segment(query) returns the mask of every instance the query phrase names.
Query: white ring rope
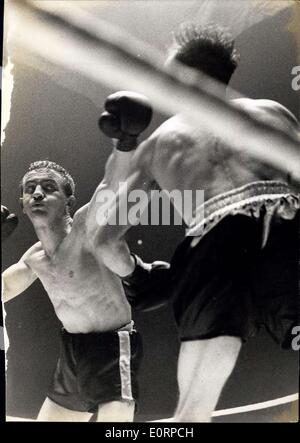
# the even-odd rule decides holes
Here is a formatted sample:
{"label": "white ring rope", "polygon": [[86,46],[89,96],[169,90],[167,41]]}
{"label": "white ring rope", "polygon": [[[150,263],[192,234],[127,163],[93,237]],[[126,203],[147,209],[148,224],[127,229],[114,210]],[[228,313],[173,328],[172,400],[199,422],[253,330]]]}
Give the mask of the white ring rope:
{"label": "white ring rope", "polygon": [[[250,412],[266,409],[282,405],[290,403],[297,401],[299,397],[298,393],[290,395],[272,400],[257,403],[238,407],[227,409],[217,410],[212,413],[212,417],[220,417],[224,416]],[[152,421],[154,422],[173,422],[173,417],[163,419]]]}
{"label": "white ring rope", "polygon": [[[214,417],[218,417],[249,412],[265,409],[282,405],[297,401],[299,398],[298,392],[290,395],[272,400],[267,401],[233,408],[214,411],[212,415]],[[36,421],[34,420],[17,417],[7,416],[6,419],[8,421]],[[171,422],[173,418],[167,418],[165,419],[155,420],[151,422]]]}
{"label": "white ring rope", "polygon": [[290,395],[272,400],[257,403],[229,409],[218,410],[213,412],[213,417],[216,417],[228,415],[237,414],[254,411],[273,407],[285,404],[292,402],[297,401],[299,397],[298,393]]}
{"label": "white ring rope", "polygon": [[81,9],[72,8],[52,11],[47,2],[32,2],[28,0],[16,0],[11,3],[13,16],[11,21],[16,30],[12,35],[12,39],[50,61],[78,73],[95,82],[108,85],[115,88],[132,90],[147,95],[157,110],[171,114],[180,113],[184,114],[192,125],[198,125],[199,121],[223,140],[225,144],[238,151],[246,150],[258,159],[290,174],[293,179],[300,183],[300,137],[290,135],[279,129],[259,121],[223,98],[220,92],[220,85],[206,76],[179,64],[172,66],[172,73],[163,67],[165,55],[130,36],[125,32],[102,21]]}

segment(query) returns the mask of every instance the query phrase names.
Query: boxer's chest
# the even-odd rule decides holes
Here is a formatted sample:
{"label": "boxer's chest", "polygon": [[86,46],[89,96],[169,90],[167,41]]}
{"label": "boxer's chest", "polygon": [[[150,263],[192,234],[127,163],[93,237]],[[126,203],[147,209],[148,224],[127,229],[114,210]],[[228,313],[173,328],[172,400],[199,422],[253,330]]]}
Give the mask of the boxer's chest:
{"label": "boxer's chest", "polygon": [[81,287],[81,282],[89,278],[91,273],[96,272],[98,265],[90,252],[84,250],[79,244],[74,243],[71,248],[69,244],[62,243],[58,248],[54,255],[49,257],[43,249],[33,254],[28,263],[32,269],[36,274],[42,283],[49,295],[62,293],[62,291],[67,292],[77,290]]}

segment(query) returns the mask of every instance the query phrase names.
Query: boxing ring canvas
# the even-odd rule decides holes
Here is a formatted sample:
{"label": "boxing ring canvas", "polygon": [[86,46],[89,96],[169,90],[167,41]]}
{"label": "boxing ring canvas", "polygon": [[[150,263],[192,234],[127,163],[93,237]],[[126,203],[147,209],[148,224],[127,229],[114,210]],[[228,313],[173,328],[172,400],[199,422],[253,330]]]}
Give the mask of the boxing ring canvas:
{"label": "boxing ring canvas", "polygon": [[[55,54],[67,43],[65,35],[58,35],[54,45],[47,47],[48,27],[38,43],[36,33],[44,31],[42,25],[33,30],[34,44],[30,45],[30,33],[26,34],[27,41],[23,46],[20,28],[9,19],[11,2],[6,2],[3,67],[1,164],[2,170],[2,202],[19,216],[19,226],[2,247],[2,270],[14,263],[36,241],[33,229],[19,207],[19,182],[31,162],[42,159],[48,159],[63,165],[75,178],[77,193],[77,207],[81,207],[89,200],[104,174],[104,167],[111,150],[111,142],[99,132],[97,122],[107,96],[119,89],[116,85],[88,75],[88,63],[93,64],[93,52],[87,45],[83,69],[77,69],[83,49],[78,52],[79,59],[75,60],[76,46],[72,48],[72,59],[63,62],[63,55]],[[284,105],[300,120],[299,82],[295,82],[296,68],[300,64],[299,1],[278,2],[274,9],[268,1],[217,0],[117,1],[72,1],[64,2],[43,0],[35,4],[49,4],[51,12],[69,14],[79,22],[91,16],[130,36],[131,40],[143,43],[163,54],[171,41],[172,33],[180,23],[190,21],[204,25],[212,21],[228,27],[234,35],[242,59],[231,81],[232,95],[275,100]],[[35,282],[25,293],[5,305],[5,325],[9,343],[6,355],[6,415],[8,421],[35,420],[47,392],[58,354],[58,339],[60,324],[40,282]],[[243,347],[236,366],[222,393],[212,422],[298,422],[298,351],[282,351],[262,329],[258,336],[249,340]],[[144,354],[140,375],[140,403],[135,421],[142,422],[167,419],[173,415],[178,395],[176,368],[179,343],[171,308],[167,306],[152,312],[133,312],[133,319],[143,338]],[[184,228],[180,226],[136,226],[128,232],[129,247],[146,261],[169,260],[178,244],[184,237]],[[156,108],[154,102],[154,115],[151,125],[143,135],[146,139],[169,116],[160,102]],[[17,10],[18,19],[26,23],[28,10],[23,17]],[[135,57],[143,58],[137,43]],[[166,93],[162,101],[169,102]]]}

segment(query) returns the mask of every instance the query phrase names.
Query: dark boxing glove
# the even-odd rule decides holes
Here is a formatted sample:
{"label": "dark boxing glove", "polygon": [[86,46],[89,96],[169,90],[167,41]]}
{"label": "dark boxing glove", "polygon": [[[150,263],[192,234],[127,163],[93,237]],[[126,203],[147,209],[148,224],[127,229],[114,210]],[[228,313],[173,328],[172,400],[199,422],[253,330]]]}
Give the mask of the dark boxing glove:
{"label": "dark boxing glove", "polygon": [[10,236],[15,229],[18,223],[18,219],[16,215],[14,214],[10,214],[9,210],[5,207],[6,206],[1,205],[1,236],[2,240],[4,240]]}
{"label": "dark boxing glove", "polygon": [[138,143],[136,138],[149,126],[152,116],[152,109],[148,100],[145,96],[133,92],[125,91],[119,91],[109,96],[106,101],[104,106],[106,111],[101,116],[99,120],[99,126],[102,132],[109,137],[118,140],[117,149],[121,151],[130,151],[136,148]]}
{"label": "dark boxing glove", "polygon": [[132,274],[122,278],[123,287],[127,298],[132,308],[143,311],[150,311],[162,307],[168,303],[172,297],[171,282],[171,274],[169,262],[156,261],[150,264],[145,263],[136,255],[132,254],[134,257],[136,262],[136,266]]}

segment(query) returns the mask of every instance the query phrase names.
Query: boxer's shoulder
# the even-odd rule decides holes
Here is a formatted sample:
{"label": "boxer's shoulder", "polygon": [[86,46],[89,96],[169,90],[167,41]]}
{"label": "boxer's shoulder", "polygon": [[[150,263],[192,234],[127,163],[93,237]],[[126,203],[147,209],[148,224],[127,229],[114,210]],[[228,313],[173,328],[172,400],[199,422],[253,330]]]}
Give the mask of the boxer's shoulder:
{"label": "boxer's shoulder", "polygon": [[41,242],[39,242],[41,241],[37,242],[26,251],[21,258],[20,261],[24,262],[26,265],[30,266],[31,263],[37,260],[39,260],[40,256],[44,254],[44,251]]}
{"label": "boxer's shoulder", "polygon": [[177,115],[170,118],[164,122],[144,141],[139,146],[135,155],[135,161],[138,166],[144,165],[148,165],[155,159],[160,161],[164,159],[170,158],[178,152],[182,155],[187,150],[197,145],[197,149],[201,146],[205,146],[208,139],[210,140],[211,135],[200,127],[196,128],[192,125],[181,115]]}
{"label": "boxer's shoulder", "polygon": [[278,126],[282,129],[290,129],[298,131],[300,130],[299,124],[296,118],[291,111],[290,111],[284,106],[278,102],[272,100],[266,99],[259,99],[239,98],[232,100],[232,104],[233,103],[255,117],[264,122]]}
{"label": "boxer's shoulder", "polygon": [[42,246],[41,242],[39,241],[34,244],[27,250],[23,256],[29,256],[37,252],[38,252],[43,249]]}
{"label": "boxer's shoulder", "polygon": [[156,147],[168,151],[169,149],[174,150],[177,148],[181,150],[186,149],[197,142],[198,132],[196,136],[195,129],[182,117],[177,115],[169,119],[162,124],[158,129],[156,134]]}
{"label": "boxer's shoulder", "polygon": [[86,222],[86,219],[89,207],[89,203],[87,203],[76,211],[73,217],[72,230],[80,229],[84,227]]}

